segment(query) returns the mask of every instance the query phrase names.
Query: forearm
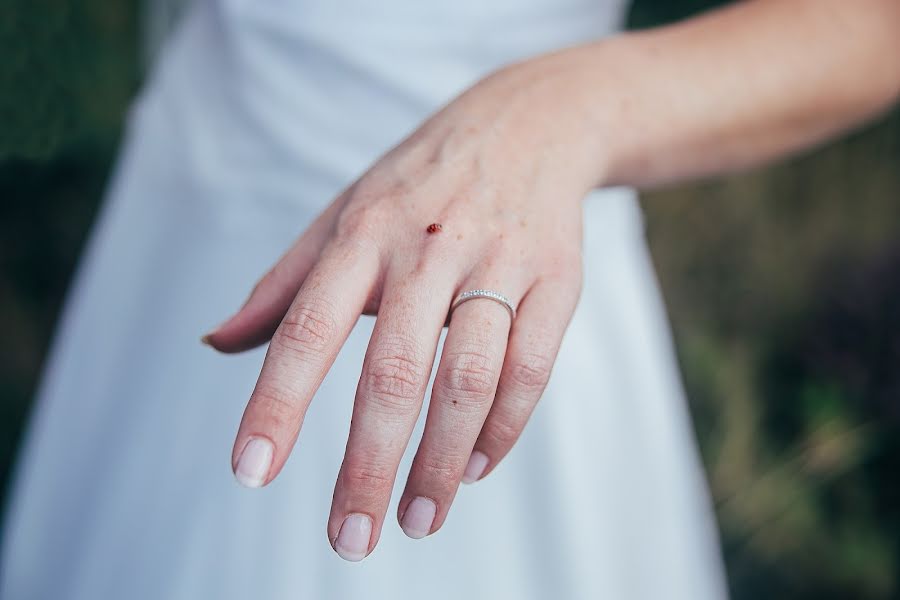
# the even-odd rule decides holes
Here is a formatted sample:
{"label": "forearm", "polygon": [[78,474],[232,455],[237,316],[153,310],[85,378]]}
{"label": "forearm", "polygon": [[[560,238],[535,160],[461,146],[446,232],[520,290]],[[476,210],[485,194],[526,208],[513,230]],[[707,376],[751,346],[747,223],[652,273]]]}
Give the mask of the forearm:
{"label": "forearm", "polygon": [[539,59],[536,66],[557,98],[567,97],[556,127],[577,142],[570,145],[589,160],[584,164],[595,185],[631,185],[644,187],[745,168],[813,146],[885,110],[900,97],[900,0],[758,0],[746,2],[673,26],[627,34]]}

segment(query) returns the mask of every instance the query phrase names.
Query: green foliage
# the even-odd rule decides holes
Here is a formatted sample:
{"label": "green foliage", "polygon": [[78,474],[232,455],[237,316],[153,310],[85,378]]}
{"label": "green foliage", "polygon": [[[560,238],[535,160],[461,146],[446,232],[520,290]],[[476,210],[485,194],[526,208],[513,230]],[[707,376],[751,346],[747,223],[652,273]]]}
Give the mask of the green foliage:
{"label": "green foliage", "polygon": [[0,130],[0,160],[11,158],[50,159],[83,139],[109,141],[117,132],[122,113],[133,90],[136,74],[134,59],[135,32],[134,3],[87,0],[76,2],[69,0],[6,0],[0,22],[0,46],[5,50],[0,66],[0,117],[4,126]]}
{"label": "green foliage", "polygon": [[44,354],[68,282],[104,186],[124,114],[137,80],[135,3],[129,2],[47,0],[6,0],[0,22],[0,47],[5,51],[0,66],[0,280],[0,326],[5,342],[0,348],[0,478],[5,485]]}

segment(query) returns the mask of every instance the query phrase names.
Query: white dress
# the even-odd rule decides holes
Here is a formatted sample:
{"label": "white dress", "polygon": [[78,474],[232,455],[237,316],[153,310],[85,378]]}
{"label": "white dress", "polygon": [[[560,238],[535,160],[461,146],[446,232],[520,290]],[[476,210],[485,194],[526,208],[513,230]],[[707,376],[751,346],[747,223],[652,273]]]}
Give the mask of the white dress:
{"label": "white dress", "polygon": [[615,0],[200,0],[182,21],[133,107],[118,168],[74,285],[48,362],[11,494],[3,541],[1,598],[12,600],[133,600],[390,598],[469,599],[712,599],[726,596],[713,515],[697,455],[666,321],[646,248],[640,210],[633,190],[609,188],[585,199],[585,281],[582,299],[565,338],[550,385],[517,446],[488,478],[460,490],[443,529],[420,542],[405,538],[393,516],[422,424],[421,418],[404,460],[379,546],[361,563],[345,563],[331,549],[324,529],[344,447],[354,393],[373,319],[361,319],[310,407],[298,444],[279,479],[263,490],[242,489],[230,474],[230,446],[263,357],[262,349],[237,356],[223,356],[198,343],[198,336],[238,307],[256,280],[339,190],[441,104],[491,70],[521,58],[610,34],[620,26],[625,6]]}

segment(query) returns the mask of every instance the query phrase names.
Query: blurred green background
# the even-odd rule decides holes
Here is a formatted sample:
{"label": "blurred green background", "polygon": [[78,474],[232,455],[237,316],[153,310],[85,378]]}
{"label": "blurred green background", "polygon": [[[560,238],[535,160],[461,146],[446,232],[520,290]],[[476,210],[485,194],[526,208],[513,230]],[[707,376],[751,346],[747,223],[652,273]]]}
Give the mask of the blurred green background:
{"label": "blurred green background", "polygon": [[[900,599],[900,114],[895,113],[838,143],[780,166],[644,196],[650,241],[674,327],[683,371],[718,513],[733,598]],[[139,31],[143,8],[133,0],[9,0],[0,28],[0,197],[0,386],[0,477],[5,490],[41,366],[65,292],[113,162],[124,115],[141,78]],[[631,26],[643,27],[684,17],[715,4],[705,0],[639,0],[632,9]]]}

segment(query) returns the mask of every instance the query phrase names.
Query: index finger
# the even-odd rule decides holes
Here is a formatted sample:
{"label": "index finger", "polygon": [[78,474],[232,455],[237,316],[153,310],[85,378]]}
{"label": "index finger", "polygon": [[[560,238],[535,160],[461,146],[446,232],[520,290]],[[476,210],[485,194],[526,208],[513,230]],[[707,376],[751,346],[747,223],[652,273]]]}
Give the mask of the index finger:
{"label": "index finger", "polygon": [[375,282],[378,271],[377,253],[365,251],[357,245],[348,243],[327,245],[318,263],[312,269],[273,336],[258,380],[242,419],[233,450],[232,463],[235,476],[240,483],[249,487],[259,487],[271,481],[282,468],[295,442],[309,404],[361,313]]}

